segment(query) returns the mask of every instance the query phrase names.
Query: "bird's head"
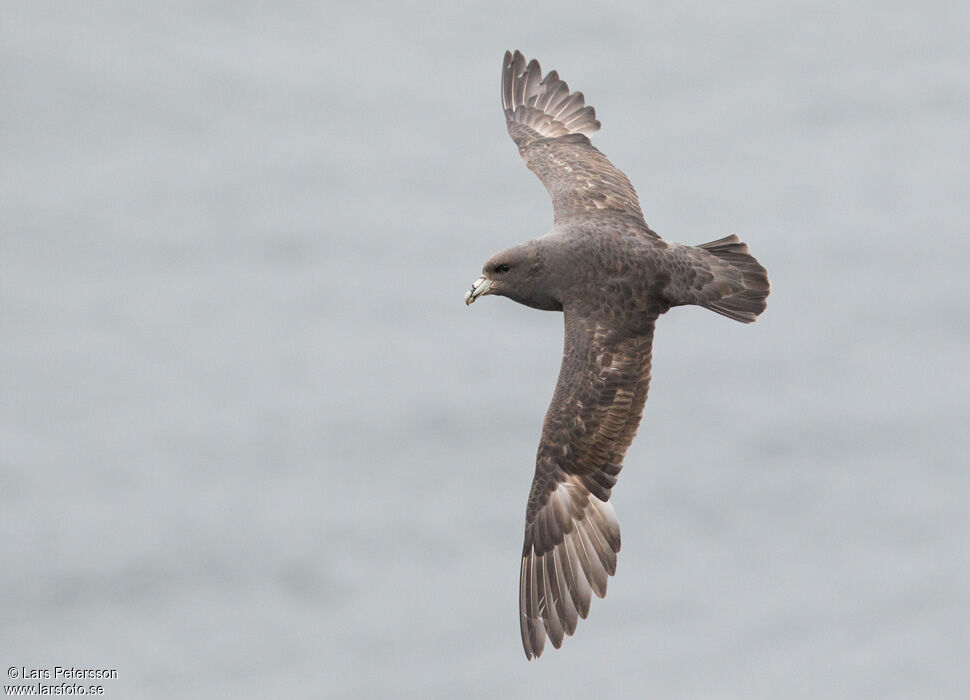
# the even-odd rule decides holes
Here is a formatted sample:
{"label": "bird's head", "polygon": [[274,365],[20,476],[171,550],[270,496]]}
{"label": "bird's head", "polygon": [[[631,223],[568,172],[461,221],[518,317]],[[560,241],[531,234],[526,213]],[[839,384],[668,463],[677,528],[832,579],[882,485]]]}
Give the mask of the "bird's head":
{"label": "bird's head", "polygon": [[561,310],[562,307],[550,285],[550,278],[545,274],[546,270],[539,246],[533,241],[526,244],[514,247],[492,256],[485,264],[481,275],[465,295],[465,302],[468,306],[482,296],[492,294],[507,297],[515,301],[531,307],[547,310]]}

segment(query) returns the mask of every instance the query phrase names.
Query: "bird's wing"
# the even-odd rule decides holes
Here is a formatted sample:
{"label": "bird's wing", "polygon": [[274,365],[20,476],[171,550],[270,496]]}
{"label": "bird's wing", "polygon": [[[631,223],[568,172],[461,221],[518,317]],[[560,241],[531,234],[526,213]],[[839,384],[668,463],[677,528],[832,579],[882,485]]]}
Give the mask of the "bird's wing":
{"label": "bird's wing", "polygon": [[575,630],[578,617],[587,617],[592,593],[604,597],[608,576],[614,573],[620,544],[619,525],[609,500],[626,452],[636,432],[647,396],[650,373],[651,351],[655,316],[644,320],[635,331],[613,328],[609,322],[565,309],[565,351],[556,390],[545,420],[537,457],[536,471],[528,502],[520,582],[520,621],[523,644],[527,658],[541,654],[547,634],[556,648]]}
{"label": "bird's wing", "polygon": [[645,234],[656,236],[645,224],[636,193],[628,178],[591,144],[588,136],[601,128],[593,107],[584,105],[584,95],[580,92],[570,93],[567,85],[554,70],[543,77],[537,60],[526,63],[525,57],[517,51],[504,56],[502,84],[502,100],[509,132],[526,164],[541,180],[552,198],[555,222],[559,223],[572,217],[587,216],[601,212],[624,215],[642,223]]}

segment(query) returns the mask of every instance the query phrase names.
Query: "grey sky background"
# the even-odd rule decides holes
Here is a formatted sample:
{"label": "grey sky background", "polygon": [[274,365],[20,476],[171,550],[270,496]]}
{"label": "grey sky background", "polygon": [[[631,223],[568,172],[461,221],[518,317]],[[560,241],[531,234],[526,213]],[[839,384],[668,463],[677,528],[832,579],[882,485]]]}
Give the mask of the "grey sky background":
{"label": "grey sky background", "polygon": [[[963,2],[568,3],[1,3],[0,20],[0,661],[6,666],[118,668],[120,679],[105,682],[107,697],[264,697],[961,698],[970,695],[970,474],[970,288],[966,270],[970,254],[970,6]],[[774,286],[765,315],[748,327],[700,309],[676,309],[658,323],[650,401],[613,499],[624,532],[617,577],[562,649],[527,664],[518,639],[517,586],[524,511],[541,423],[562,353],[562,318],[489,298],[466,310],[461,297],[490,254],[548,231],[552,207],[506,134],[498,95],[502,53],[516,47],[584,92],[604,126],[593,142],[635,183],[649,224],[667,239],[696,244],[737,232],[768,269]]]}

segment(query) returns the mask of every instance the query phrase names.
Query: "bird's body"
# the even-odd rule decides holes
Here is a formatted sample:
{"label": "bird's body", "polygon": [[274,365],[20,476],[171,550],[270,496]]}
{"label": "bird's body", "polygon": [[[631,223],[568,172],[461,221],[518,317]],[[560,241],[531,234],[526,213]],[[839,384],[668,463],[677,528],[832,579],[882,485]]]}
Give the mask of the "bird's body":
{"label": "bird's body", "polygon": [[485,294],[501,295],[537,309],[564,312],[565,325],[564,356],[555,392],[544,422],[526,514],[526,529],[520,578],[520,624],[527,658],[540,655],[547,634],[556,648],[588,612],[591,595],[604,596],[608,577],[614,573],[620,544],[619,526],[608,499],[640,421],[648,390],[654,329],[657,318],[675,305],[698,304],[741,322],[752,322],[764,308],[769,286],[766,272],[734,235],[697,247],[664,241],[646,225],[633,186],[586,137],[600,128],[593,110],[553,72],[542,78],[538,63],[507,52],[503,66],[502,97],[509,131],[528,167],[540,177],[554,201],[554,224],[550,233],[493,256],[465,298],[469,304]]}

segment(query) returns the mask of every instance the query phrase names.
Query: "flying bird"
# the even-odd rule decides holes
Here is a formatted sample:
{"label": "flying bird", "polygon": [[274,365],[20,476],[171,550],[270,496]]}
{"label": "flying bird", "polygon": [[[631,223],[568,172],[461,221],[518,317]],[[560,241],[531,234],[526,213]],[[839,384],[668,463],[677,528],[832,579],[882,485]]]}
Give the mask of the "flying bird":
{"label": "flying bird", "polygon": [[552,70],[543,77],[539,63],[517,52],[505,54],[502,73],[502,103],[509,132],[528,168],[540,178],[552,200],[555,224],[547,234],[492,256],[464,298],[467,305],[486,295],[504,296],[535,309],[563,312],[565,329],[564,352],[557,385],[544,421],[528,503],[520,576],[520,621],[522,642],[528,659],[541,655],[547,635],[556,649],[588,613],[592,596],[605,597],[608,577],[615,573],[620,541],[619,524],[609,500],[627,450],[636,434],[648,392],[655,321],[672,307],[696,304],[743,323],[752,323],[765,308],[770,287],[766,272],[735,234],[697,247],[662,240],[645,222],[636,193],[626,176],[592,145],[589,136],[601,128],[593,109]]}

